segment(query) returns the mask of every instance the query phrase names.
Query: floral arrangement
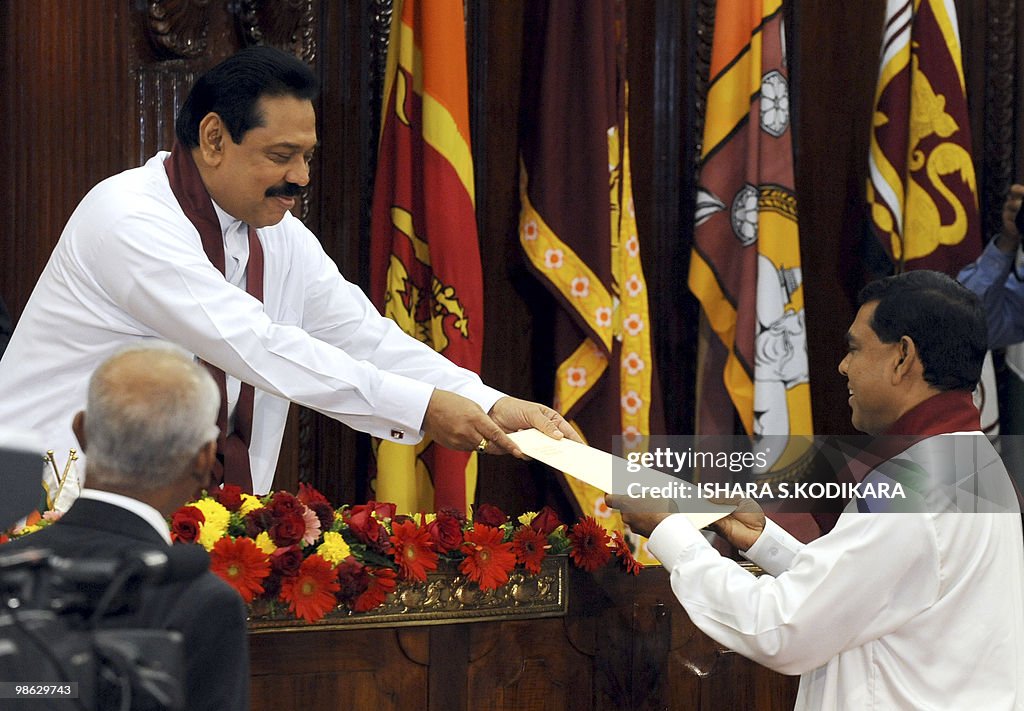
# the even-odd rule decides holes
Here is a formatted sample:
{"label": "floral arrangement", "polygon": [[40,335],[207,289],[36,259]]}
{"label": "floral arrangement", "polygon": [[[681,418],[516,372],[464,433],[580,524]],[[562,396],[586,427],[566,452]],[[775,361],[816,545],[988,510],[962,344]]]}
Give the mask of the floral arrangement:
{"label": "floral arrangement", "polygon": [[516,566],[537,575],[546,556],[565,553],[576,566],[590,572],[614,560],[632,575],[642,569],[619,532],[610,536],[596,520],[588,516],[571,526],[562,523],[550,507],[512,519],[491,504],[477,506],[471,519],[458,511],[444,509],[436,514],[398,515],[394,504],[375,502],[335,509],[321,493],[302,483],[296,495],[281,491],[258,497],[242,493],[238,487],[228,485],[180,508],[171,518],[171,538],[178,543],[201,543],[211,554],[211,570],[237,590],[247,604],[285,608],[296,617],[313,623],[338,606],[361,613],[381,606],[400,581],[426,582],[428,573],[443,564],[458,570],[482,590],[493,590],[505,585]]}

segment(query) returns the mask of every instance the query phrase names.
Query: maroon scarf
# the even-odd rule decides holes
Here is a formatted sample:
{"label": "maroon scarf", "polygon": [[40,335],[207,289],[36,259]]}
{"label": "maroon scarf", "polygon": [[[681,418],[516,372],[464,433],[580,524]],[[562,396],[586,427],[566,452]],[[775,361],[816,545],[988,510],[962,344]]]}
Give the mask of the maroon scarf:
{"label": "maroon scarf", "polygon": [[[936,435],[981,430],[980,414],[974,404],[972,392],[957,390],[941,392],[920,403],[902,416],[860,452],[838,476],[840,482],[860,483],[863,477],[883,463],[921,441]],[[840,514],[836,512],[822,512],[812,514],[823,535],[834,527]]]}
{"label": "maroon scarf", "polygon": [[[225,270],[225,259],[222,230],[210,196],[203,182],[189,150],[176,141],[170,156],[164,163],[172,191],[184,213],[199,232],[205,252],[211,263],[223,274]],[[254,387],[243,381],[236,410],[234,431],[228,432],[226,376],[222,369],[203,361],[220,388],[221,401],[218,423],[220,434],[218,441],[218,455],[214,470],[217,482],[238,485],[247,493],[253,493],[253,488],[248,450],[252,432]],[[246,273],[247,293],[262,302],[264,270],[262,246],[254,228],[248,228],[249,254]]]}

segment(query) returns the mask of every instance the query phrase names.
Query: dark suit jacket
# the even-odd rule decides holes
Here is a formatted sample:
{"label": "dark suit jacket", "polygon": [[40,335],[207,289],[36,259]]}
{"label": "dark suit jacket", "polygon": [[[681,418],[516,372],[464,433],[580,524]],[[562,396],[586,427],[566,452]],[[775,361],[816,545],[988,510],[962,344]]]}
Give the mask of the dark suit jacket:
{"label": "dark suit jacket", "polygon": [[[249,662],[245,607],[239,594],[213,573],[207,571],[193,580],[145,587],[141,607],[137,612],[112,618],[109,626],[123,627],[127,626],[180,631],[184,637],[186,668],[186,708],[192,711],[205,709],[246,711],[249,707]],[[21,548],[40,547],[49,549],[56,555],[73,558],[112,558],[130,551],[168,547],[150,524],[126,509],[90,499],[78,499],[61,520],[42,530],[4,545],[1,552]]]}

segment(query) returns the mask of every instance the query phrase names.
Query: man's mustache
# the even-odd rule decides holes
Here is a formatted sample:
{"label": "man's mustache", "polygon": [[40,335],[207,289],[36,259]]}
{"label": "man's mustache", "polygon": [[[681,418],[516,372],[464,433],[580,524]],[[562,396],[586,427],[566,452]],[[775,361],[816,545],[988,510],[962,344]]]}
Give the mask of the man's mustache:
{"label": "man's mustache", "polygon": [[266,191],[265,196],[268,197],[299,197],[302,193],[303,189],[300,185],[286,182],[281,185],[273,186]]}

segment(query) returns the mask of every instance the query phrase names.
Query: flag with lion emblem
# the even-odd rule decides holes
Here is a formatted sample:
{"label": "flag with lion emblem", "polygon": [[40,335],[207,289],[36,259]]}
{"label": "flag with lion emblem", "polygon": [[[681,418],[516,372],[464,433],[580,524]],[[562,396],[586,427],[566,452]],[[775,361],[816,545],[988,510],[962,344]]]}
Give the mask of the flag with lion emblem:
{"label": "flag with lion emblem", "polygon": [[[406,333],[426,343],[458,365],[479,373],[481,361],[483,333],[482,275],[475,212],[474,178],[469,127],[466,49],[462,2],[395,0],[393,12],[384,87],[378,162],[372,209],[371,240],[371,297],[385,315],[395,320]],[[448,506],[465,512],[475,493],[478,454],[449,450],[425,438],[416,446],[376,441],[376,499],[394,502],[401,512],[432,511]]]}

